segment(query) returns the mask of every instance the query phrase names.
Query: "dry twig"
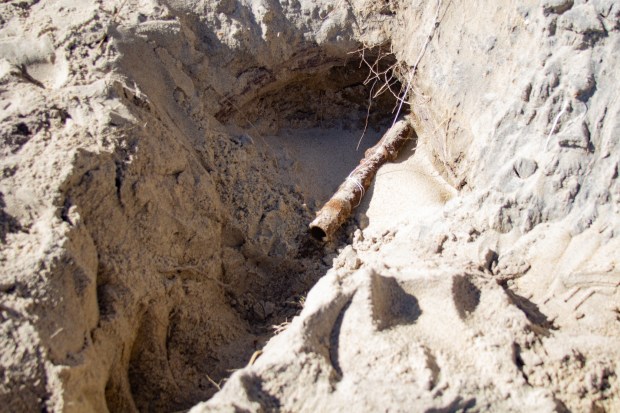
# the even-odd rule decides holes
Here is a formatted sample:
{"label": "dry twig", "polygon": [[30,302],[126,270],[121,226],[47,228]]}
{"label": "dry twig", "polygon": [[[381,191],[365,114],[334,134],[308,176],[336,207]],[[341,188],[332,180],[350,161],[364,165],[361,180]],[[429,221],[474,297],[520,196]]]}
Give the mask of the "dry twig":
{"label": "dry twig", "polygon": [[205,374],[206,377],[209,382],[219,390],[217,391],[221,390],[221,384],[220,386],[221,380],[219,383],[214,381],[208,374]]}
{"label": "dry twig", "polygon": [[248,361],[248,366],[252,366],[256,361],[263,353],[263,351],[261,350],[256,350],[252,355],[249,362]]}
{"label": "dry twig", "polygon": [[45,89],[44,84],[38,80],[34,78],[27,72],[27,68],[25,64],[15,65],[12,69],[11,74],[25,81],[33,84],[38,87]]}

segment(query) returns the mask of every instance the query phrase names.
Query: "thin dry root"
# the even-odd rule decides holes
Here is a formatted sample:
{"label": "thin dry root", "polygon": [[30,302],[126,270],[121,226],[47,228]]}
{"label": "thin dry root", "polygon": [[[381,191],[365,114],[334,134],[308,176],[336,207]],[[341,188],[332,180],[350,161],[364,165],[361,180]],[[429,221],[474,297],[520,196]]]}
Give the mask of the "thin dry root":
{"label": "thin dry root", "polygon": [[256,350],[252,355],[249,362],[248,361],[248,366],[252,366],[256,361],[263,353],[263,350]]}
{"label": "thin dry root", "polygon": [[317,218],[309,225],[310,233],[315,239],[324,241],[329,239],[350,215],[354,208],[359,205],[366,191],[369,187],[378,169],[386,162],[395,160],[400,150],[408,140],[412,138],[413,128],[409,121],[401,120],[392,126],[376,145],[366,151],[365,156],[357,167],[352,171],[333,196],[317,214]]}

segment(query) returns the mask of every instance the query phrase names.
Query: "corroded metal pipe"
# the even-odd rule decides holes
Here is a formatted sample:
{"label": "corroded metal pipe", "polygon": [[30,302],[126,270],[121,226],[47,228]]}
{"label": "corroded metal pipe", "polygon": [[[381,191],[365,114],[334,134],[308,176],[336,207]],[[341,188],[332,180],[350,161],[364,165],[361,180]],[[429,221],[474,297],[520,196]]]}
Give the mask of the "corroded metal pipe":
{"label": "corroded metal pipe", "polygon": [[377,144],[367,150],[359,165],[353,170],[331,198],[317,214],[316,218],[309,225],[310,233],[315,239],[324,241],[329,239],[351,214],[353,210],[359,205],[366,191],[370,186],[377,171],[384,163],[395,160],[400,150],[413,135],[413,128],[409,121],[403,120],[397,122],[388,130]]}

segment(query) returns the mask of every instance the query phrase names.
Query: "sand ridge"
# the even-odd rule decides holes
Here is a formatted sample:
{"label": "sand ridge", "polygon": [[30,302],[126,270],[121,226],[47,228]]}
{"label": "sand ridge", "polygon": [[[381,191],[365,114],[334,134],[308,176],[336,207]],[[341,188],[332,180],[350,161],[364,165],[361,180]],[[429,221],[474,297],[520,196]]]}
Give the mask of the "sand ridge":
{"label": "sand ridge", "polygon": [[[517,5],[507,1],[455,2],[294,1],[60,0],[44,1],[4,1],[0,6],[0,274],[0,410],[77,412],[134,411],[503,411],[617,411],[619,404],[620,221],[618,60],[620,8],[613,0],[527,1]],[[315,243],[306,228],[319,208],[393,121],[399,97],[404,99],[402,115],[415,125],[416,137],[395,162],[383,165],[361,205],[329,244]],[[369,124],[359,151],[356,143]]]}

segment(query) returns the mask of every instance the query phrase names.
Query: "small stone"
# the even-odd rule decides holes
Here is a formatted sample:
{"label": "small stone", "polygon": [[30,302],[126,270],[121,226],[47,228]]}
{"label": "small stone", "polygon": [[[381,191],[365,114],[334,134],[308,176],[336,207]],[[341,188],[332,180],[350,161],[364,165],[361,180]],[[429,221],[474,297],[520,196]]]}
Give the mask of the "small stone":
{"label": "small stone", "polygon": [[252,309],[255,315],[262,320],[263,320],[266,318],[265,313],[263,306],[260,302],[256,302],[252,307]]}
{"label": "small stone", "polygon": [[265,317],[268,317],[275,312],[275,304],[271,302],[267,301],[268,302],[265,302],[263,306],[264,310]]}
{"label": "small stone", "polygon": [[480,232],[476,229],[473,227],[471,227],[467,232],[467,242],[472,242],[476,240],[476,239],[480,234]]}
{"label": "small stone", "polygon": [[361,265],[361,261],[358,256],[355,256],[351,257],[347,257],[345,261],[345,266],[347,269],[354,270],[359,269]]}
{"label": "small stone", "polygon": [[517,278],[523,275],[531,268],[531,264],[523,259],[519,258],[515,258],[512,254],[508,254],[510,255],[503,256],[498,259],[498,263],[495,269],[495,272],[500,280],[509,280]]}
{"label": "small stone", "polygon": [[361,261],[358,257],[354,257],[352,261],[347,261],[346,266],[351,270],[356,270],[360,267],[362,266],[362,259]]}
{"label": "small stone", "polygon": [[249,145],[254,144],[254,141],[252,137],[248,134],[242,134],[237,136],[233,137],[233,141],[237,144],[241,146],[245,146]]}
{"label": "small stone", "polygon": [[357,253],[351,245],[347,245],[342,251],[338,258],[334,263],[334,266],[343,267],[347,269],[352,270],[358,269],[361,265],[361,260],[357,257]]}
{"label": "small stone", "polygon": [[443,247],[445,243],[448,239],[448,236],[444,234],[440,234],[434,239],[429,248],[432,253],[439,254],[443,251]]}
{"label": "small stone", "polygon": [[353,234],[353,243],[355,243],[362,242],[364,239],[363,233],[361,229],[356,229]]}

